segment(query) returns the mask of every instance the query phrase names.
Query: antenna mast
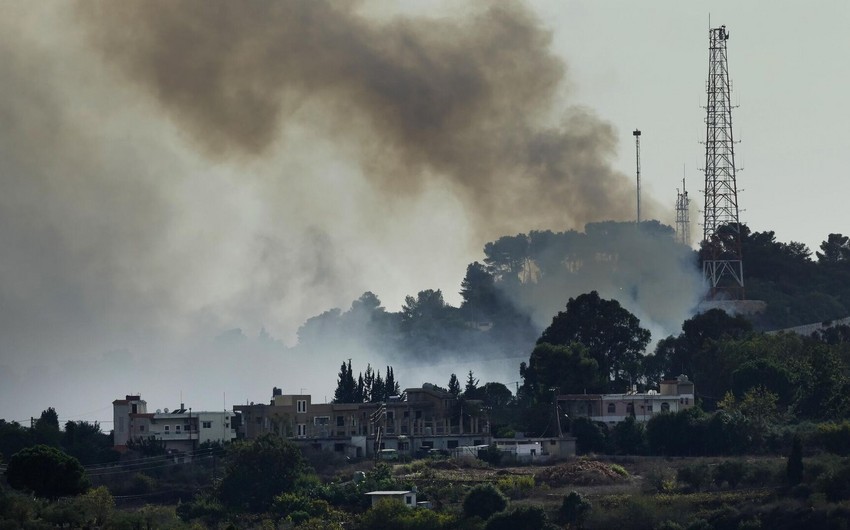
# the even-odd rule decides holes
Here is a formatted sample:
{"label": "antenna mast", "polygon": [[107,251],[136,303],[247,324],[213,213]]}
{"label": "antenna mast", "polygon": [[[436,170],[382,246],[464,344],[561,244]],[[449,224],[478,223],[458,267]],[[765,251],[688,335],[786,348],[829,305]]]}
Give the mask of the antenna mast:
{"label": "antenna mast", "polygon": [[685,180],[683,177],[682,182],[682,188],[681,193],[677,188],[676,213],[676,225],[677,241],[686,246],[691,246],[689,216],[689,206],[690,200],[687,192],[685,188]]}
{"label": "antenna mast", "polygon": [[732,124],[731,84],[729,78],[727,55],[727,42],[730,35],[725,26],[709,29],[709,67],[707,87],[705,156],[705,184],[704,233],[700,255],[703,263],[703,273],[709,288],[707,299],[744,299],[743,265],[741,246],[741,227],[739,219]]}
{"label": "antenna mast", "polygon": [[639,225],[641,221],[641,177],[640,154],[640,141],[641,131],[637,129],[632,132],[635,138],[636,150],[636,176],[637,188],[636,192],[637,206],[636,212],[637,214],[636,218]]}

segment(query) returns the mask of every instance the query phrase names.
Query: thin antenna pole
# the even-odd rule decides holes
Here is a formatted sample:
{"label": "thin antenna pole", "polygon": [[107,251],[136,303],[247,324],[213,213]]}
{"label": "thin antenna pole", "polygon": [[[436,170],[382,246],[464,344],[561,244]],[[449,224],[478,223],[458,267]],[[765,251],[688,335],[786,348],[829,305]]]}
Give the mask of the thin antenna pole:
{"label": "thin antenna pole", "polygon": [[640,141],[641,131],[637,129],[632,132],[635,138],[636,150],[636,196],[637,206],[636,210],[637,216],[637,223],[640,224],[641,220],[641,176],[640,153]]}

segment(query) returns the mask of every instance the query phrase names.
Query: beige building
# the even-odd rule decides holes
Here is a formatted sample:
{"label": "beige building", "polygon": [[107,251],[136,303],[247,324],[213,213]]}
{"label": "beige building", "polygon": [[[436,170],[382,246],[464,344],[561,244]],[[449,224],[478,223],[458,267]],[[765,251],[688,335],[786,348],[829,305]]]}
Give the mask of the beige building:
{"label": "beige building", "polygon": [[191,453],[201,444],[208,442],[228,442],[236,438],[236,432],[233,423],[234,413],[229,411],[197,412],[187,409],[181,404],[181,408],[171,411],[165,409],[151,413],[147,412],[147,402],[138,395],[128,395],[123,399],[113,401],[114,431],[114,448],[124,451],[130,442],[149,439],[164,442],[166,450]]}
{"label": "beige building", "polygon": [[276,388],[269,404],[234,405],[234,411],[241,416],[239,436],[250,439],[268,433],[273,433],[319,449],[330,450],[352,457],[372,456],[382,449],[395,449],[402,455],[412,455],[433,449],[451,450],[458,447],[488,444],[490,439],[489,423],[480,401],[464,401],[445,391],[426,383],[422,388],[407,388],[402,395],[383,403],[313,403],[310,395],[294,394],[285,396]]}
{"label": "beige building", "polygon": [[614,425],[630,416],[641,422],[648,421],[653,415],[663,412],[674,413],[694,406],[694,384],[683,374],[674,379],[662,381],[659,391],[651,390],[645,393],[632,392],[621,394],[575,394],[558,396],[559,407],[572,419],[584,417],[596,421]]}

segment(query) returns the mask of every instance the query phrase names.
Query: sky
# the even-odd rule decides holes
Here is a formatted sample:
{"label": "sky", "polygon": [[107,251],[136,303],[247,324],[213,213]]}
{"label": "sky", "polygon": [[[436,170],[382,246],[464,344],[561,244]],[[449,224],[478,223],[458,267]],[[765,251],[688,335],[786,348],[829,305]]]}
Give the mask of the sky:
{"label": "sky", "polygon": [[[398,310],[406,294],[439,287],[453,304],[467,263],[482,259],[482,245],[498,236],[536,229],[580,229],[585,222],[634,218],[634,128],[641,129],[643,214],[672,224],[676,191],[685,177],[693,208],[691,222],[694,242],[700,233],[702,145],[709,26],[726,25],[733,92],[741,219],[754,231],[775,230],[778,241],[801,241],[814,252],[831,231],[844,233],[850,145],[848,77],[850,5],[845,2],[586,2],[542,1],[461,5],[452,2],[250,3],[245,10],[192,9],[192,3],[3,2],[0,6],[0,310],[0,418],[24,420],[53,405],[62,419],[98,420],[109,430],[112,400],[140,392],[152,409],[176,406],[181,400],[198,411],[269,399],[272,384],[322,400],[332,392],[340,360],[352,352],[307,359],[289,349],[303,320],[333,307],[345,308],[367,289],[376,293],[389,310]],[[485,379],[513,383],[519,370],[507,364],[475,370]],[[416,376],[436,379],[475,368],[447,364]],[[364,368],[369,352],[354,355]]]}

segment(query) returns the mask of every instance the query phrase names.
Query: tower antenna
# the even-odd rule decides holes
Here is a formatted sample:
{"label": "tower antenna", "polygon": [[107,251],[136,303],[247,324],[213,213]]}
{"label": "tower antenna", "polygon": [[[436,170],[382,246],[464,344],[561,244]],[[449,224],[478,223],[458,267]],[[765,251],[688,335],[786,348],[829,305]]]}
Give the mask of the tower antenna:
{"label": "tower antenna", "polygon": [[705,155],[705,186],[704,229],[701,253],[704,277],[709,287],[707,299],[744,299],[744,284],[741,242],[741,228],[738,205],[734,145],[732,121],[731,88],[729,77],[727,55],[727,43],[730,35],[725,26],[709,29],[709,68],[707,86]]}
{"label": "tower antenna", "polygon": [[637,223],[640,224],[641,220],[641,176],[640,153],[640,142],[641,130],[636,129],[632,132],[635,138],[636,150],[636,201],[637,199],[636,217]]}
{"label": "tower antenna", "polygon": [[676,227],[677,241],[686,246],[691,246],[689,215],[689,205],[690,201],[685,186],[685,179],[683,175],[682,184],[682,188],[680,192],[677,188],[676,213]]}

